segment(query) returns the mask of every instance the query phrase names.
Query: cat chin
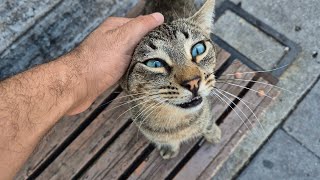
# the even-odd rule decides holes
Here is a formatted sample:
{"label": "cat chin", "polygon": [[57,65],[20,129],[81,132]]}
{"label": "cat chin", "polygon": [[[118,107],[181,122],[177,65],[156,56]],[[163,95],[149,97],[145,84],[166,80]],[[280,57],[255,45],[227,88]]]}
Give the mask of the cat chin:
{"label": "cat chin", "polygon": [[197,112],[202,109],[203,105],[204,102],[200,102],[202,103],[198,105],[197,106],[185,109],[181,108],[182,109],[188,112],[193,113]]}

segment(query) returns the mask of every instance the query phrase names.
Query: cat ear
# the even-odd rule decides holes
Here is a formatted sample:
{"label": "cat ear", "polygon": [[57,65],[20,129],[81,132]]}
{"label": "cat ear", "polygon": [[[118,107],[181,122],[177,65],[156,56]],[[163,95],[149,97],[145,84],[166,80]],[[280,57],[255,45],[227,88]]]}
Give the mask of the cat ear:
{"label": "cat ear", "polygon": [[204,4],[200,9],[199,11],[195,13],[191,18],[190,16],[190,20],[194,21],[197,25],[201,27],[208,35],[212,32],[213,26],[214,17],[215,7],[215,0],[207,0]]}

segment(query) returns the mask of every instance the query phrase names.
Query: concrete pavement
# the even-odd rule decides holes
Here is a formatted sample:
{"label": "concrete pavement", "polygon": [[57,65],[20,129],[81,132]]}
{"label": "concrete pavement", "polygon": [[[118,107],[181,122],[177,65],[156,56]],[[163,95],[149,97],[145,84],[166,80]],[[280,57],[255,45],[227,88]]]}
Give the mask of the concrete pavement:
{"label": "concrete pavement", "polygon": [[[320,71],[319,56],[313,56],[314,52],[320,52],[320,38],[319,31],[320,27],[319,12],[320,1],[314,0],[305,1],[301,0],[289,1],[291,0],[242,0],[242,8],[297,43],[302,47],[302,52],[294,63],[280,79],[279,86],[290,91],[282,91],[280,96],[260,120],[265,128],[268,135],[264,135],[262,132],[260,136],[249,134],[235,150],[223,167],[213,179],[229,179],[233,178],[246,179],[320,179],[319,154],[319,148],[320,144],[319,137],[320,110],[319,99],[319,83],[318,83]],[[222,38],[229,39],[229,43],[252,58],[255,54],[261,52],[254,47],[263,47],[266,51],[260,53],[258,58],[253,59],[258,64],[268,69],[268,63],[273,59],[269,57],[277,57],[279,52],[276,44],[268,43],[268,40],[258,39],[257,35],[243,36],[243,32],[254,31],[250,27],[244,24],[240,18],[228,16],[231,18],[225,18],[223,22],[218,22],[216,27]],[[238,23],[241,28],[237,28],[229,29],[232,21]],[[237,4],[241,0],[232,0]]]}

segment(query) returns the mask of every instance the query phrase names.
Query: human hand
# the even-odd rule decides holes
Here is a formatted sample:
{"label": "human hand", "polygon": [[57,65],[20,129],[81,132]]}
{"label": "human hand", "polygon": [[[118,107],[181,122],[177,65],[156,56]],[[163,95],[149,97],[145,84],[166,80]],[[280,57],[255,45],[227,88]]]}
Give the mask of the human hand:
{"label": "human hand", "polygon": [[117,18],[115,17],[109,18],[92,33],[74,50],[61,60],[69,67],[72,78],[77,78],[78,86],[74,87],[74,105],[68,113],[70,115],[77,114],[87,109],[98,96],[108,88],[118,82],[127,69],[131,59],[134,49],[141,39],[151,30],[163,23],[164,19],[160,13],[155,13],[150,15],[142,16],[133,19],[127,18]]}

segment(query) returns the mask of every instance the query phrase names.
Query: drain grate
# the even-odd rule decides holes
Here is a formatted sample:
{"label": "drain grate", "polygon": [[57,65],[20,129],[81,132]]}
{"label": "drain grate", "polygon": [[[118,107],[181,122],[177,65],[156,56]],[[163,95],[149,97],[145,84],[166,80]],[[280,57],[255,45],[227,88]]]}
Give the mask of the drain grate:
{"label": "drain grate", "polygon": [[[285,54],[273,65],[274,71],[270,72],[264,72],[259,74],[269,82],[273,84],[277,84],[278,79],[297,58],[302,49],[298,44],[291,40],[287,37],[274,29],[270,26],[258,19],[248,12],[241,8],[241,3],[236,4],[228,0],[225,0],[221,5],[216,11],[216,22],[227,10],[231,11],[242,18],[268,36],[272,38],[286,48]],[[262,67],[257,64],[252,60],[234,48],[217,35],[212,35],[212,40],[216,43],[222,48],[231,53],[231,57],[230,61],[237,59],[255,71],[269,71]]]}

